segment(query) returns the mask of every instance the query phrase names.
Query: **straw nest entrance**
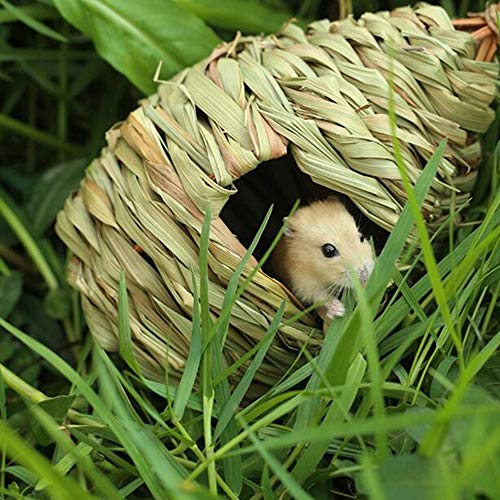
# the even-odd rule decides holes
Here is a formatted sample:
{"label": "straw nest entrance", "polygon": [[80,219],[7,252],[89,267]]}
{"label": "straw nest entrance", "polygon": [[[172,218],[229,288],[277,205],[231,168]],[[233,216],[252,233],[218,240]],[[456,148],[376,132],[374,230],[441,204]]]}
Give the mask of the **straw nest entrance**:
{"label": "straw nest entrance", "polygon": [[[283,218],[287,216],[295,202],[299,199],[302,206],[317,200],[324,199],[332,195],[341,199],[353,216],[359,228],[366,237],[372,237],[378,252],[383,246],[389,233],[370,221],[346,196],[313,182],[309,176],[300,170],[292,155],[289,153],[281,158],[262,163],[255,169],[233,183],[237,192],[230,197],[220,213],[220,217],[230,230],[247,249],[250,245],[270,207],[272,206],[272,213],[253,255],[259,260],[271,244],[283,223]],[[263,266],[267,274],[274,276],[272,267],[268,263]]]}
{"label": "straw nest entrance", "polygon": [[[161,379],[167,365],[171,378],[181,376],[190,347],[193,297],[192,272],[198,275],[198,254],[203,214],[209,204],[214,215],[209,243],[210,307],[213,317],[218,317],[228,282],[245,251],[242,235],[238,240],[223,219],[231,226],[229,211],[218,216],[235,192],[235,182],[266,162],[291,155],[299,170],[317,186],[343,194],[373,223],[389,231],[394,225],[406,198],[394,157],[388,113],[391,93],[388,78],[394,79],[396,127],[403,159],[413,183],[443,137],[448,140],[447,150],[422,209],[430,225],[446,216],[451,191],[460,199],[466,197],[480,160],[479,134],[485,131],[495,115],[489,106],[494,98],[498,63],[474,60],[477,48],[473,36],[456,30],[443,9],[423,4],[386,13],[366,14],[357,22],[351,19],[340,22],[321,21],[311,24],[306,32],[291,23],[276,36],[241,38],[217,48],[210,57],[164,84],[125,120],[107,133],[108,145],[90,166],[78,192],[68,202],[58,218],[57,232],[74,254],[69,273],[70,283],[82,292],[82,303],[89,326],[97,342],[109,351],[118,349],[117,308],[119,275],[123,269],[127,279],[134,352],[145,376]],[[285,320],[298,313],[300,307],[282,284],[260,271],[238,301],[232,315],[224,353],[231,363],[261,340],[282,300],[286,300]],[[272,384],[284,373],[305,341],[313,349],[321,344],[322,332],[311,315],[280,329],[256,378],[264,384]],[[240,210],[251,216],[252,206]],[[242,275],[249,275],[251,264]]]}

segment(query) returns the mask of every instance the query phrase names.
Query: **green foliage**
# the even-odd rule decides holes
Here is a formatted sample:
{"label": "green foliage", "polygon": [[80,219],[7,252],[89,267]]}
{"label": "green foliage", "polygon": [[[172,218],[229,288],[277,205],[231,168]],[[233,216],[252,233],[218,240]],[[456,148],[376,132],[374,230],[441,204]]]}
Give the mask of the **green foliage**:
{"label": "green foliage", "polygon": [[209,0],[173,0],[177,3],[198,16],[210,25],[226,30],[236,31],[240,31],[244,33],[257,33],[261,32],[270,33],[276,32],[282,25],[290,19],[293,15],[287,8],[283,7],[278,9],[256,0],[220,0],[216,2]]}
{"label": "green foliage", "polygon": [[[68,396],[62,395],[47,399],[36,404],[37,407],[40,408],[51,416],[55,423],[61,425],[67,417],[68,412],[74,401],[76,395]],[[47,446],[53,442],[54,440],[45,430],[41,424],[38,421],[34,421],[31,430],[37,442],[38,443],[43,446]],[[36,409],[32,408],[31,410],[36,412]]]}
{"label": "green foliage", "polygon": [[21,295],[22,289],[23,278],[21,273],[16,271],[10,272],[9,270],[8,274],[0,276],[0,296],[2,299],[0,303],[0,317],[8,317],[15,306]]}
{"label": "green foliage", "polygon": [[98,53],[146,94],[152,93],[155,88],[153,77],[157,65],[162,62],[167,69],[164,77],[169,77],[191,64],[208,55],[219,39],[213,31],[189,11],[179,6],[176,2],[169,0],[149,0],[147,9],[141,2],[123,2],[119,0],[55,0],[54,3],[66,20],[92,39]]}
{"label": "green foliage", "polygon": [[[89,341],[77,296],[65,286],[64,270],[68,256],[53,233],[53,222],[66,197],[77,187],[84,168],[103,146],[105,130],[128,113],[142,93],[154,90],[153,75],[159,61],[163,61],[162,77],[167,77],[207,54],[219,39],[232,40],[237,29],[247,32],[273,31],[290,16],[309,19],[335,16],[339,6],[329,1],[190,1],[120,2],[112,0],[56,0],[52,3],[0,0],[0,391],[0,498],[105,498],[278,498],[285,493],[296,498],[331,498],[332,492],[377,498],[451,498],[496,497],[500,495],[499,359],[500,195],[498,191],[499,116],[484,139],[484,160],[472,205],[457,208],[440,230],[450,237],[439,244],[422,223],[419,204],[434,173],[444,144],[429,162],[414,191],[407,186],[410,201],[382,253],[366,291],[358,287],[358,305],[342,319],[332,323],[320,352],[310,355],[305,347],[296,357],[308,361],[297,365],[255,402],[244,398],[282,321],[283,307],[276,313],[264,338],[242,358],[229,366],[222,355],[232,307],[248,282],[241,283],[240,275],[265,226],[267,217],[230,283],[219,318],[209,317],[207,303],[207,257],[209,213],[205,221],[200,256],[201,279],[196,288],[191,348],[180,386],[145,379],[135,363],[124,278],[117,291],[121,358],[104,353]],[[395,2],[357,2],[352,6],[355,13],[391,7]],[[403,243],[414,224],[422,251],[407,253]],[[443,4],[457,14],[481,8],[478,1]],[[244,365],[244,377],[234,380],[234,373]]]}

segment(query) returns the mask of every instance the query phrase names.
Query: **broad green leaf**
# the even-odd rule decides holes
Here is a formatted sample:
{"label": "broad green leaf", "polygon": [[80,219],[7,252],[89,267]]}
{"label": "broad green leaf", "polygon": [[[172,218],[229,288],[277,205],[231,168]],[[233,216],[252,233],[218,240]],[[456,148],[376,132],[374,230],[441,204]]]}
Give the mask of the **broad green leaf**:
{"label": "broad green leaf", "polygon": [[[500,429],[498,425],[498,417],[491,415],[477,415],[472,420],[457,420],[452,423],[449,434],[449,442],[453,445],[452,452],[458,451],[462,459],[460,464],[461,468],[457,481],[459,491],[463,492],[467,491],[474,494],[470,496],[480,497],[484,495],[488,498],[496,498],[500,489],[500,478],[498,474],[500,467]],[[469,404],[481,405],[485,403],[495,404],[494,397],[481,387],[473,385],[468,389],[465,398]]]}
{"label": "broad green leaf", "polygon": [[288,21],[293,17],[291,13],[284,10],[279,10],[270,7],[261,2],[254,0],[173,0],[178,4],[191,11],[209,24],[219,28],[246,33],[270,33],[278,31],[284,23]]}
{"label": "broad green leaf", "polygon": [[[381,465],[376,472],[378,479],[378,485],[382,488],[383,498],[387,500],[400,500],[403,494],[404,500],[417,500],[446,497],[443,493],[447,490],[440,472],[442,467],[434,460],[424,458],[417,455],[401,455],[392,457]],[[358,475],[356,483],[358,487],[358,491],[367,494],[371,499],[373,493]]]}
{"label": "broad green leaf", "polygon": [[[61,395],[37,403],[35,406],[41,408],[51,416],[57,424],[62,424],[67,415],[68,412],[75,399],[76,395],[66,396]],[[37,420],[32,420],[31,430],[37,441],[37,442],[43,446],[47,446],[53,442],[52,438],[44,429]]]}
{"label": "broad green leaf", "polygon": [[149,0],[145,2],[126,2],[119,0],[54,0],[54,3],[66,20],[85,34],[94,42],[97,52],[117,70],[122,73],[137,87],[146,94],[152,93],[157,87],[152,78],[159,63],[163,63],[162,77],[167,78],[207,56],[218,41],[218,37],[201,19],[171,0]]}
{"label": "broad green leaf", "polygon": [[63,206],[66,199],[73,190],[77,189],[87,163],[85,159],[78,159],[56,165],[44,171],[38,180],[37,180],[26,207],[26,211],[31,221],[31,225],[36,236],[41,236],[49,227],[53,222],[58,212]]}
{"label": "broad green leaf", "polygon": [[463,401],[470,390],[470,385],[474,378],[487,362],[497,351],[500,345],[500,332],[498,332],[483,348],[469,359],[467,365],[460,373],[457,379],[456,386],[454,390],[439,411],[439,419],[435,420],[433,424],[426,434],[420,446],[420,454],[427,456],[435,456],[438,452],[441,444],[447,435],[449,424],[457,414]]}

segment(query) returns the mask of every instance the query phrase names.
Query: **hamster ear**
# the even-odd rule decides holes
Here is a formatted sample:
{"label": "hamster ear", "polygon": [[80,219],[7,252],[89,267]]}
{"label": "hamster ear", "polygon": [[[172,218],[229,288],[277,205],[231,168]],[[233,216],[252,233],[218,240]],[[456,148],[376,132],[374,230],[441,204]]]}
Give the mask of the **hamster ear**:
{"label": "hamster ear", "polygon": [[287,225],[288,226],[284,229],[284,233],[283,234],[288,237],[292,237],[294,233],[294,231],[292,227],[290,225],[290,221],[289,217],[284,217],[283,220],[283,224]]}

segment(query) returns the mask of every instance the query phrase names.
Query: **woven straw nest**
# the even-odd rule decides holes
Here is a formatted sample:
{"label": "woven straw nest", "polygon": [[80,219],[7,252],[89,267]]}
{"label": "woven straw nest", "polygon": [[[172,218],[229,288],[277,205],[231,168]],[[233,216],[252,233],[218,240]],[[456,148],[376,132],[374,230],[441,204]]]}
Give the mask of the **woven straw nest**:
{"label": "woven straw nest", "polygon": [[[445,216],[452,190],[460,198],[470,188],[480,160],[479,134],[485,132],[493,118],[492,104],[499,65],[477,59],[478,42],[471,34],[456,30],[443,8],[421,4],[414,8],[408,7],[337,22],[325,20],[311,24],[305,32],[295,24],[286,25],[279,34],[266,37],[237,37],[233,42],[216,48],[210,57],[165,83],[123,122],[113,127],[107,134],[107,144],[100,157],[91,163],[78,193],[69,199],[58,217],[57,232],[74,254],[69,273],[70,283],[81,292],[84,311],[93,336],[107,350],[118,349],[117,309],[119,276],[123,269],[127,280],[134,353],[146,377],[161,378],[167,365],[170,376],[180,377],[189,351],[193,303],[192,270],[198,271],[198,252],[202,222],[208,204],[214,217],[209,240],[210,308],[216,318],[222,305],[226,286],[246,249],[218,215],[230,197],[237,196],[233,183],[263,162],[291,154],[300,170],[316,184],[347,196],[372,222],[388,230],[394,226],[406,198],[394,157],[388,114],[390,99],[389,74],[393,64],[397,133],[408,174],[414,183],[442,138],[448,138],[447,151],[422,209],[431,225]],[[231,363],[260,341],[279,305],[286,300],[285,320],[300,311],[300,306],[282,284],[260,270],[234,308],[224,352]],[[309,314],[300,321],[280,329],[257,376],[263,384],[273,384],[296,356],[295,349],[307,341],[314,347],[321,342],[322,332]]]}

